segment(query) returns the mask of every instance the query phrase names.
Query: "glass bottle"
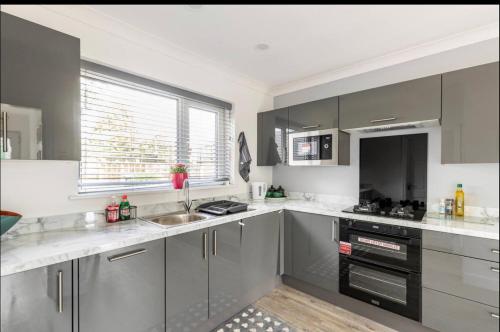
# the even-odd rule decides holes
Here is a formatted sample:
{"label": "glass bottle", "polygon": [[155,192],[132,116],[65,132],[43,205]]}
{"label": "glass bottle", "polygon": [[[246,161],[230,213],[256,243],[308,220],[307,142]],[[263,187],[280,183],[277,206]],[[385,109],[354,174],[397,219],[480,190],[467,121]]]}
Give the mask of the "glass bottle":
{"label": "glass bottle", "polygon": [[458,216],[464,216],[464,192],[462,188],[462,184],[457,184],[457,189],[455,193],[455,215]]}
{"label": "glass bottle", "polygon": [[122,197],[122,201],[120,203],[119,210],[120,220],[129,220],[130,218],[130,203],[128,202],[127,195],[123,195]]}

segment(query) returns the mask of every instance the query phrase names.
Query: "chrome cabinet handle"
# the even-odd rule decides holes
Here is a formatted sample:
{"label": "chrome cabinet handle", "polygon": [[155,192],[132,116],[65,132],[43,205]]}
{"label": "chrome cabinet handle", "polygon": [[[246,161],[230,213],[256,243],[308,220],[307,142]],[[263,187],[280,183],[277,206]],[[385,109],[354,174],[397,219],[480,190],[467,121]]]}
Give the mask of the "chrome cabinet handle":
{"label": "chrome cabinet handle", "polygon": [[333,241],[338,243],[339,242],[338,235],[338,222],[339,222],[337,218],[335,218],[333,219],[332,232],[332,239]]}
{"label": "chrome cabinet handle", "polygon": [[500,272],[499,268],[494,267],[490,267],[490,270],[494,272],[499,273]]}
{"label": "chrome cabinet handle", "polygon": [[333,242],[335,242],[335,228],[336,222],[335,224],[335,219],[333,219],[332,222],[331,240]]}
{"label": "chrome cabinet handle", "polygon": [[499,319],[500,318],[499,314],[494,313],[490,313],[490,316],[495,319]]}
{"label": "chrome cabinet handle", "polygon": [[203,260],[206,260],[207,258],[207,233],[205,232],[203,232],[202,237],[202,247],[203,245],[202,254]]}
{"label": "chrome cabinet handle", "polygon": [[147,249],[139,249],[133,251],[127,252],[123,254],[113,255],[115,256],[108,257],[108,261],[111,262],[131,257],[137,255],[142,254],[147,252]]}
{"label": "chrome cabinet handle", "polygon": [[213,232],[213,246],[212,250],[213,256],[216,256],[217,254],[217,232],[215,229]]}
{"label": "chrome cabinet handle", "polygon": [[303,125],[302,129],[308,129],[319,128],[320,126],[320,124],[316,124],[318,125],[304,126]]}
{"label": "chrome cabinet handle", "polygon": [[58,306],[57,311],[60,313],[64,312],[63,311],[63,273],[62,271],[58,271],[57,275],[58,293]]}
{"label": "chrome cabinet handle", "polygon": [[2,144],[2,148],[3,152],[8,152],[7,137],[7,112],[3,111],[5,112],[1,112],[2,128],[2,140],[3,140]]}
{"label": "chrome cabinet handle", "polygon": [[500,254],[500,251],[497,249],[491,249],[491,252],[495,254]]}
{"label": "chrome cabinet handle", "polygon": [[391,118],[387,118],[379,119],[371,120],[370,123],[377,123],[382,122],[393,121],[397,119],[396,117],[389,117]]}
{"label": "chrome cabinet handle", "polygon": [[237,223],[241,226],[246,226],[244,225],[246,224],[241,221],[240,221]]}

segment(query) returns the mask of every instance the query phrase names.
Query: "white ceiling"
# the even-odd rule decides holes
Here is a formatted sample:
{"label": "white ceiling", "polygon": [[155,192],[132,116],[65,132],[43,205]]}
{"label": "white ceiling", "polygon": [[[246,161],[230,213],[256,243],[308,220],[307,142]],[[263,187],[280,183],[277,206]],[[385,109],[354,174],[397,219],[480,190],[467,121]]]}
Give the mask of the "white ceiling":
{"label": "white ceiling", "polygon": [[[489,25],[498,24],[500,8],[496,5],[414,5],[410,6],[394,5],[205,5],[198,9],[183,5],[93,5],[93,9],[136,28],[154,35],[191,52],[202,56],[270,86],[278,86],[328,71],[337,70],[385,56],[400,52]],[[271,47],[265,51],[255,50],[255,44],[266,43]]]}

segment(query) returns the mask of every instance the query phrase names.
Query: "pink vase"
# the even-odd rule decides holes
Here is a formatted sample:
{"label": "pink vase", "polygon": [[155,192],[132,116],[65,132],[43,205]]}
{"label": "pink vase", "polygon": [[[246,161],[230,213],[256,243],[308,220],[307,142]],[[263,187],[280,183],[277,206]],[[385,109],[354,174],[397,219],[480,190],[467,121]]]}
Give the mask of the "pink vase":
{"label": "pink vase", "polygon": [[172,173],[171,176],[172,185],[174,189],[182,189],[184,180],[188,178],[188,173]]}

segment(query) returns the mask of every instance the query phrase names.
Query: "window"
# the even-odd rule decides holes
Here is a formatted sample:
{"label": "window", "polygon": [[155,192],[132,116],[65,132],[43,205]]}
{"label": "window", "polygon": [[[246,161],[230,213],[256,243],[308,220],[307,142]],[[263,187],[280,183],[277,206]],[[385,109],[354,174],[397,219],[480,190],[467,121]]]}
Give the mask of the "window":
{"label": "window", "polygon": [[170,166],[176,163],[186,163],[189,168],[191,186],[222,185],[229,183],[232,172],[233,129],[230,109],[198,101],[160,89],[84,68],[81,70],[81,147],[80,192],[88,192],[139,189],[161,187],[166,188],[170,187]]}

